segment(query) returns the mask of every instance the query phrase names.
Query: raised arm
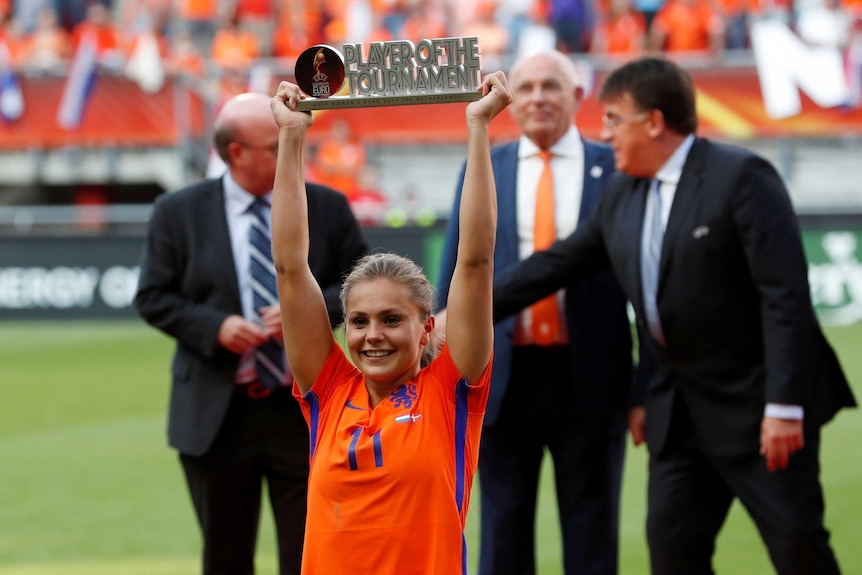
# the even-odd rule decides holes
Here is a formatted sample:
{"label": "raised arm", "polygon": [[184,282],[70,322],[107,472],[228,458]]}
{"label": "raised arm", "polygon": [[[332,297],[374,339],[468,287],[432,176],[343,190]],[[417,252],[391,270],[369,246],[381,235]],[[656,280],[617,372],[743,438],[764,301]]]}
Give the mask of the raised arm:
{"label": "raised arm", "polygon": [[278,156],[273,195],[272,216],[272,251],[277,274],[286,355],[297,385],[303,394],[309,390],[329,354],[334,343],[324,298],[308,264],[309,244],[308,209],[303,170],[303,155],[307,131],[313,122],[312,114],[293,110],[300,96],[298,86],[282,81],[271,103],[274,118],[280,129]]}
{"label": "raised arm", "polygon": [[490,359],[493,347],[492,303],[493,259],[497,217],[495,184],[490,156],[489,125],[492,119],[510,103],[511,99],[505,75],[501,71],[485,76],[482,86],[484,97],[467,105],[467,159],[459,213],[460,224],[457,257],[450,288],[447,311],[446,337],[454,362],[469,383],[473,383],[484,371]]}

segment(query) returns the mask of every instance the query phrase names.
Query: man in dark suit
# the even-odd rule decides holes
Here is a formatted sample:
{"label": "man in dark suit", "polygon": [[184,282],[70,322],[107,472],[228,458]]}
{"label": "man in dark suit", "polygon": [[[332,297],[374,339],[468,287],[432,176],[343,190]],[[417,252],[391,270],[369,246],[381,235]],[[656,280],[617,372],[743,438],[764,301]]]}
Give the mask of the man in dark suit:
{"label": "man in dark suit", "polygon": [[818,457],[820,428],[841,408],[856,405],[835,355],[820,330],[811,302],[799,226],[784,184],[769,162],[745,150],[697,138],[694,88],[690,76],[675,64],[660,58],[645,58],[625,64],[608,76],[599,95],[604,107],[604,135],[614,150],[618,172],[604,190],[593,218],[568,237],[498,278],[495,287],[495,311],[505,317],[573,279],[611,266],[632,304],[658,362],[658,373],[646,392],[645,431],[650,454],[647,529],[652,574],[710,575],[715,540],[733,500],[738,497],[758,527],[778,574],[834,574],[839,572],[824,524]]}
{"label": "man in dark suit", "polygon": [[[135,306],[145,321],[176,339],[168,427],[168,441],[179,453],[203,536],[203,575],[252,575],[264,478],[275,518],[281,575],[299,574],[305,521],[308,468],[308,430],[297,404],[291,396],[292,376],[284,364],[278,376],[264,375],[256,360],[260,351],[277,343],[276,365],[283,359],[282,332],[274,285],[269,305],[257,307],[258,270],[252,270],[251,261],[264,268],[272,264],[268,245],[259,251],[249,239],[259,215],[251,209],[260,204],[263,229],[268,239],[269,201],[274,181],[279,131],[271,113],[269,96],[243,93],[224,104],[215,122],[214,139],[216,149],[229,168],[224,177],[205,181],[157,199],[150,224]],[[339,297],[341,278],[368,249],[344,196],[333,189],[307,184],[310,231],[310,265],[325,294],[332,326],[341,321]]]}
{"label": "man in dark suit", "polygon": [[[534,528],[540,469],[546,447],[553,459],[566,574],[614,575],[617,571],[619,502],[632,371],[632,343],[625,298],[610,271],[590,279],[559,286],[566,288],[554,297],[559,330],[552,338],[533,337],[532,326],[540,323],[533,309],[496,323],[494,358],[490,396],[485,416],[479,462],[481,489],[481,520],[480,575],[527,574],[535,572]],[[614,169],[612,151],[606,146],[581,139],[573,120],[583,94],[573,62],[555,51],[536,53],[516,63],[509,74],[513,100],[510,108],[523,134],[519,140],[493,149],[492,158],[498,201],[498,224],[494,268],[498,272],[517,263],[534,250],[533,238],[541,234],[535,201],[545,165],[541,156],[549,151],[554,204],[551,216],[558,236],[568,235],[595,209],[602,187]],[[458,244],[460,182],[443,252],[439,290],[441,307],[446,305]]]}

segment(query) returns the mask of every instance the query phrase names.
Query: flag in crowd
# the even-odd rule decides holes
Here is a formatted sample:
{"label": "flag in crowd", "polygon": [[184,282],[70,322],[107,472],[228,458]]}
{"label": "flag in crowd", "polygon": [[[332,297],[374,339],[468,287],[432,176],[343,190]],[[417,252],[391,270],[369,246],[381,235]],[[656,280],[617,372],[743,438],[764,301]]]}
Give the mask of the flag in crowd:
{"label": "flag in crowd", "polygon": [[24,110],[24,103],[22,91],[18,76],[12,68],[11,57],[8,46],[4,41],[0,41],[0,116],[7,122],[13,122],[20,118]]}
{"label": "flag in crowd", "polygon": [[165,73],[156,35],[150,31],[140,35],[137,39],[130,57],[125,67],[125,73],[127,77],[138,84],[142,91],[153,94],[160,91],[164,84],[165,78]]}
{"label": "flag in crowd", "polygon": [[97,39],[91,35],[87,35],[82,40],[74,54],[63,90],[57,116],[57,121],[60,127],[69,130],[77,128],[81,123],[85,107],[90,98],[95,81],[98,59]]}

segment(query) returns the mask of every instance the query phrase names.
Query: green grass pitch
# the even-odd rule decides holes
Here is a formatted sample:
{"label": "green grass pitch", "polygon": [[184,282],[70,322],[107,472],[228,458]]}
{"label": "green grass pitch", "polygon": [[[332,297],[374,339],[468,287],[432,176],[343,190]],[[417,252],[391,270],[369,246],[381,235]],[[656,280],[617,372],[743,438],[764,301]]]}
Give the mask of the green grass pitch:
{"label": "green grass pitch", "polygon": [[[6,322],[0,329],[0,575],[189,575],[199,571],[199,536],[176,453],[166,446],[165,427],[172,341],[138,321],[110,322]],[[826,520],[838,558],[846,574],[862,567],[862,548],[857,541],[862,530],[862,420],[856,410],[846,410],[823,430],[822,479],[826,494]],[[649,573],[644,535],[646,450],[629,448],[624,483],[621,529],[621,575]],[[747,515],[736,504],[718,542],[715,565],[718,574],[759,575],[773,573],[762,544]],[[538,572],[544,575],[561,574],[560,548],[550,470],[544,470],[537,522]],[[858,396],[862,398],[862,325],[827,329]],[[267,513],[262,522],[257,563],[259,575],[276,575],[272,521]],[[474,492],[467,535],[472,573],[477,559],[479,499]]]}

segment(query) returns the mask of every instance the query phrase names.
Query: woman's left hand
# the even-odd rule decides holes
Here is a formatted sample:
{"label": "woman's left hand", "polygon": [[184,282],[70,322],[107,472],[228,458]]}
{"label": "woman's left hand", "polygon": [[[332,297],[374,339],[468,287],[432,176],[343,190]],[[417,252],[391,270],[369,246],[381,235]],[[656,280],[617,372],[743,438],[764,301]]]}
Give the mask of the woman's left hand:
{"label": "woman's left hand", "polygon": [[279,85],[276,95],[271,100],[271,107],[275,121],[280,128],[298,128],[304,131],[313,124],[314,118],[310,112],[300,112],[295,109],[298,102],[304,97],[298,86],[286,81],[282,81]]}

